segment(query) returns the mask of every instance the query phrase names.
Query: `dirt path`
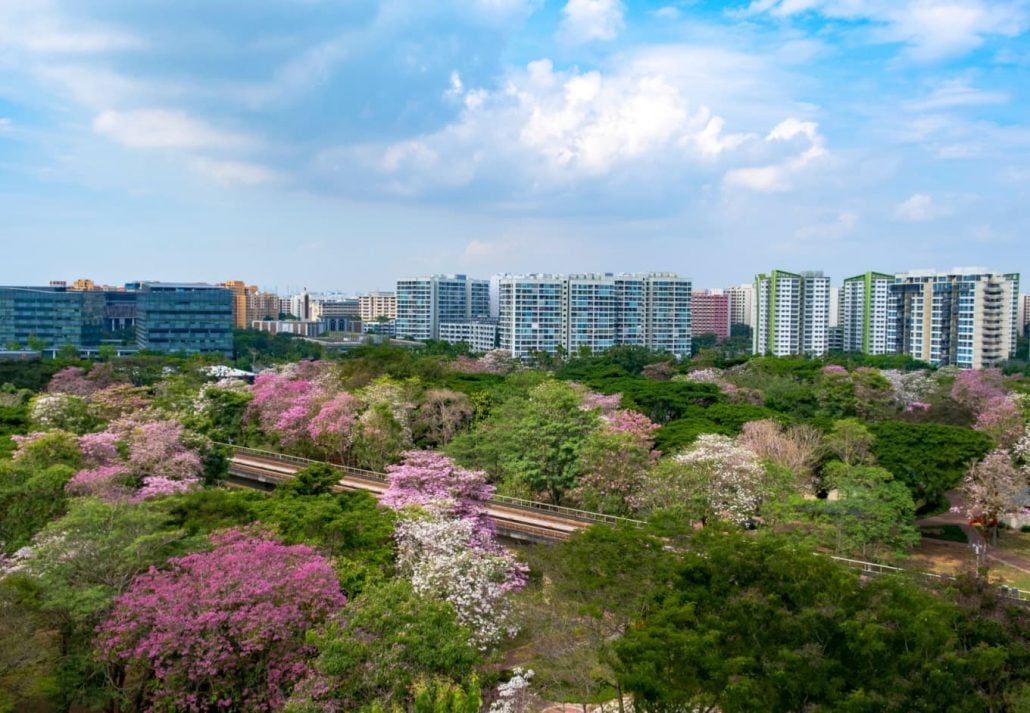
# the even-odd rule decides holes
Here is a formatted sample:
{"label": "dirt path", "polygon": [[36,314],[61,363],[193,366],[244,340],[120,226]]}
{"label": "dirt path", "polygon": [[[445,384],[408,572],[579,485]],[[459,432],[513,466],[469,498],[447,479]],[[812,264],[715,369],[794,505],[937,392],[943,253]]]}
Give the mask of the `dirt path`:
{"label": "dirt path", "polygon": [[[917,521],[919,527],[929,527],[947,525],[955,525],[960,527],[969,540],[970,545],[986,546],[986,554],[987,558],[1014,568],[1030,575],[1030,557],[1022,554],[1002,550],[996,547],[988,546],[985,538],[980,530],[970,525],[965,515],[966,509],[966,502],[960,491],[954,490],[946,494],[950,507],[948,511]],[[960,543],[954,543],[963,546],[970,546]]]}

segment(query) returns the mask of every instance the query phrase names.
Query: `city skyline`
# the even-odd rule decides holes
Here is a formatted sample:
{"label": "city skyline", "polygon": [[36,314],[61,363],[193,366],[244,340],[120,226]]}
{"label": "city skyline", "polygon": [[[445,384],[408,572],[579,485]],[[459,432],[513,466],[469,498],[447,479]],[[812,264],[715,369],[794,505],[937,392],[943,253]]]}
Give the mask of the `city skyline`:
{"label": "city skyline", "polygon": [[855,274],[854,264],[887,272],[972,266],[1030,272],[1029,217],[1022,208],[1030,180],[1030,131],[1025,79],[1030,8],[1024,0],[897,3],[834,0],[650,3],[609,0],[475,0],[427,4],[410,2],[192,4],[156,10],[129,3],[8,0],[0,9],[0,197],[5,253],[0,282],[28,284],[87,275],[100,282],[193,278],[213,283],[235,273],[263,286],[364,291],[388,288],[401,274],[676,270],[704,288],[743,283],[772,264],[798,265],[841,278]]}

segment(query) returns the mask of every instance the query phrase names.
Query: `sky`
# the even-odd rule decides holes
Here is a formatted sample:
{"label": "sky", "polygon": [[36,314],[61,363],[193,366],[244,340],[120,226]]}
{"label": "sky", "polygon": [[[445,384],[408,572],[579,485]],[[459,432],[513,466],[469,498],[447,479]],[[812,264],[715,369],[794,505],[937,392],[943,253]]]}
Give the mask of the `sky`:
{"label": "sky", "polygon": [[757,271],[823,269],[837,282],[859,272],[978,266],[1025,275],[1024,293],[1030,284],[1030,0],[769,0],[649,2],[626,0],[175,0],[0,0],[0,284],[44,284],[52,279],[218,281],[236,278],[278,291],[391,289],[397,277],[438,273],[674,271],[693,278],[696,288],[749,282]]}

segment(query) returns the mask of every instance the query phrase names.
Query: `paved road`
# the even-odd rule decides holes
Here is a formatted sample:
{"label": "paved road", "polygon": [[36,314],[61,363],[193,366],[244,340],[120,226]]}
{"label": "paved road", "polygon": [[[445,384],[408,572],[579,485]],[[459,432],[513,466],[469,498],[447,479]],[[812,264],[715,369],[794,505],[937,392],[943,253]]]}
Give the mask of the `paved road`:
{"label": "paved road", "polygon": [[[951,508],[947,511],[918,521],[920,527],[928,526],[957,525],[962,529],[971,544],[986,545],[986,540],[980,529],[970,526],[966,514],[966,502],[961,492],[956,489],[946,494]],[[1030,575],[1030,557],[1021,554],[1005,551],[995,547],[987,547],[987,555],[988,559],[1013,567]],[[969,544],[955,543],[955,545],[969,548]],[[1003,532],[999,537],[1006,537]]]}

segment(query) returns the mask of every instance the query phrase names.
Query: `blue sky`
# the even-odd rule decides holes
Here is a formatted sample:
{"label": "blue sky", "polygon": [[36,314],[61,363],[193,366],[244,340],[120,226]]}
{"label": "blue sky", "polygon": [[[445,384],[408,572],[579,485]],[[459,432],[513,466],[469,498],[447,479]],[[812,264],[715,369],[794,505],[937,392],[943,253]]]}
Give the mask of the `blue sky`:
{"label": "blue sky", "polygon": [[127,0],[0,0],[0,283],[37,283],[83,276],[114,284],[134,279],[248,280],[264,287],[359,290],[390,288],[397,276],[435,272],[465,273],[676,270],[704,288],[738,283],[771,268],[826,270],[836,281],[861,271],[977,266],[1030,273],[1030,0],[770,0],[655,2],[608,0],[282,0],[139,2]]}

